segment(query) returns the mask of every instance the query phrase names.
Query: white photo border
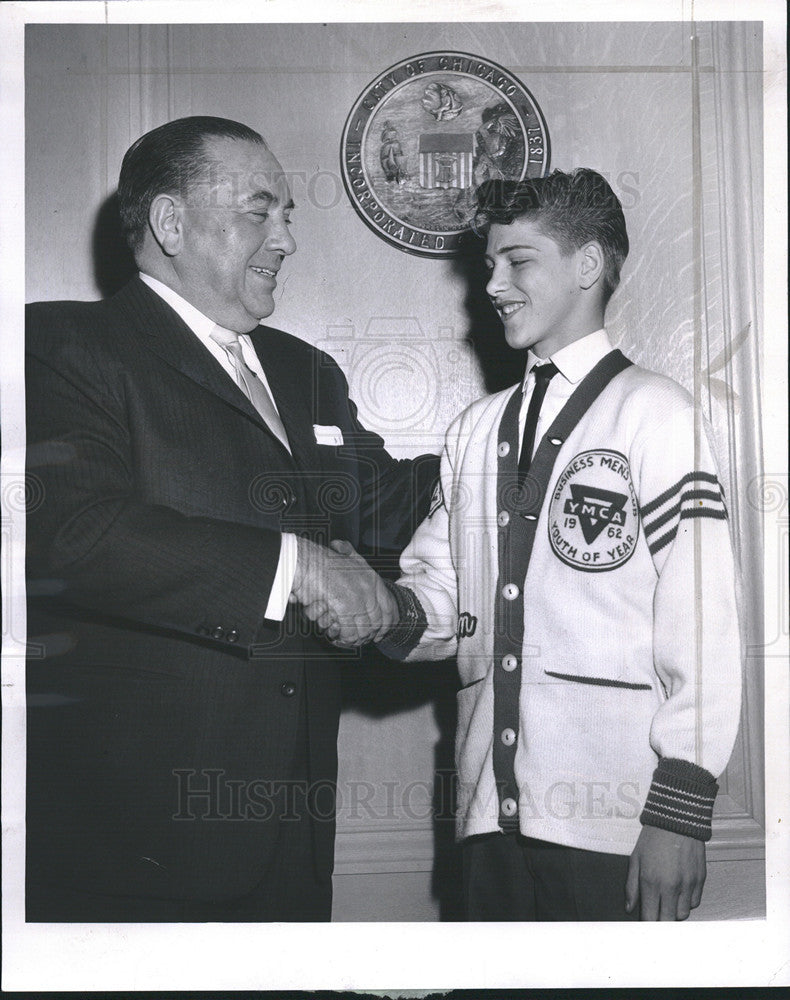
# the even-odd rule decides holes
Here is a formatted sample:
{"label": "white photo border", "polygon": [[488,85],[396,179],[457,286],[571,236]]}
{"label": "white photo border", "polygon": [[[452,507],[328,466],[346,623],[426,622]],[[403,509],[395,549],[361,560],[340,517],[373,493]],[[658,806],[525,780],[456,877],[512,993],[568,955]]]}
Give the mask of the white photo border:
{"label": "white photo border", "polygon": [[[767,919],[716,923],[599,925],[593,935],[583,926],[565,925],[559,936],[551,924],[519,925],[357,923],[326,925],[105,925],[24,924],[22,918],[24,815],[24,645],[11,637],[25,634],[22,580],[24,525],[15,514],[12,534],[3,522],[3,935],[3,990],[169,990],[396,989],[757,986],[790,984],[790,851],[787,632],[766,681],[767,861]],[[2,325],[0,401],[3,432],[2,476],[4,505],[25,473],[22,373],[24,278],[24,24],[29,23],[215,23],[220,9],[223,22],[467,21],[526,20],[523,1],[419,0],[401,4],[396,17],[391,4],[375,0],[306,2],[297,7],[287,1],[214,3],[129,0],[123,3],[75,2],[7,3],[0,9],[2,128],[0,159],[4,203],[0,250]],[[529,21],[690,20],[761,20],[764,24],[764,96],[766,199],[765,257],[766,329],[764,397],[765,472],[787,477],[786,175],[786,72],[784,4],[770,0],[697,0],[693,3],[628,0],[564,3],[535,0],[528,5]],[[776,545],[776,521],[765,526],[765,545]]]}

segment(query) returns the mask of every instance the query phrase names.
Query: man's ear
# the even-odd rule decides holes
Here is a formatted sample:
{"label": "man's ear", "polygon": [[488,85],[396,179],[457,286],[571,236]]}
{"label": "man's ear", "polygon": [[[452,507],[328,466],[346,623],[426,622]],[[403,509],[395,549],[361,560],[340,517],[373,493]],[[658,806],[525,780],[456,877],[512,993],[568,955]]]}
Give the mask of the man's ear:
{"label": "man's ear", "polygon": [[579,279],[580,287],[587,289],[591,288],[602,276],[605,268],[605,260],[603,251],[598,241],[591,241],[581,247],[579,251]]}
{"label": "man's ear", "polygon": [[183,204],[178,196],[163,193],[155,196],[151,203],[149,211],[149,225],[152,233],[162,251],[169,257],[176,256],[181,250],[183,243]]}

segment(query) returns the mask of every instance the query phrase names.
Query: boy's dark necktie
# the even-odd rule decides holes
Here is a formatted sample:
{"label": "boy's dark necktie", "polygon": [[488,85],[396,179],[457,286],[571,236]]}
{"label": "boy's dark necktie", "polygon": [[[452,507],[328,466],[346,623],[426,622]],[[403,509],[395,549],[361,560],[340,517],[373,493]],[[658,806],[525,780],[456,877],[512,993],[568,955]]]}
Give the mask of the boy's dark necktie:
{"label": "boy's dark necktie", "polygon": [[535,377],[535,385],[528,407],[518,468],[519,480],[525,477],[531,464],[539,415],[549,383],[558,372],[557,367],[551,362],[533,367],[532,372]]}

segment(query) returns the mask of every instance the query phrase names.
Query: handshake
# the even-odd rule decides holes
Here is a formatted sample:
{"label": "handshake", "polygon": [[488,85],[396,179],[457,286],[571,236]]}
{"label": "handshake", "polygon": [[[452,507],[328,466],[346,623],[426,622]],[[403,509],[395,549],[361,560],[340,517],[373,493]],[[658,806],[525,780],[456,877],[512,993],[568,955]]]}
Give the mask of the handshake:
{"label": "handshake", "polygon": [[290,598],[291,603],[299,603],[305,616],[318,625],[336,646],[351,647],[382,639],[389,630],[399,623],[399,611],[397,602],[381,578],[355,550],[349,542],[334,540],[328,548],[300,537],[298,543],[297,565]]}

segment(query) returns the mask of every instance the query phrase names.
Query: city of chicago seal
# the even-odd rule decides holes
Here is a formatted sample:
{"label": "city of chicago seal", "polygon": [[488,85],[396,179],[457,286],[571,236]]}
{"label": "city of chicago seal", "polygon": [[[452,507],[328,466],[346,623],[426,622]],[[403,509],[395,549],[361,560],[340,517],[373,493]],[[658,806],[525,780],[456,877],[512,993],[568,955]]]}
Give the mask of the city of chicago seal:
{"label": "city of chicago seal", "polygon": [[598,572],[616,569],[627,561],[634,552],[639,535],[639,511],[628,460],[622,453],[600,449],[581,452],[567,465],[554,484],[548,514],[548,533],[553,552],[565,563],[582,571]]}
{"label": "city of chicago seal", "polygon": [[448,51],[419,54],[388,68],[365,89],[352,108],[342,133],[341,158],[343,180],[352,204],[366,224],[391,244],[407,252],[428,257],[446,258],[457,254],[474,215],[476,188],[485,180],[544,176],[549,166],[549,134],[541,111],[532,95],[514,75],[490,60],[469,54]]}

